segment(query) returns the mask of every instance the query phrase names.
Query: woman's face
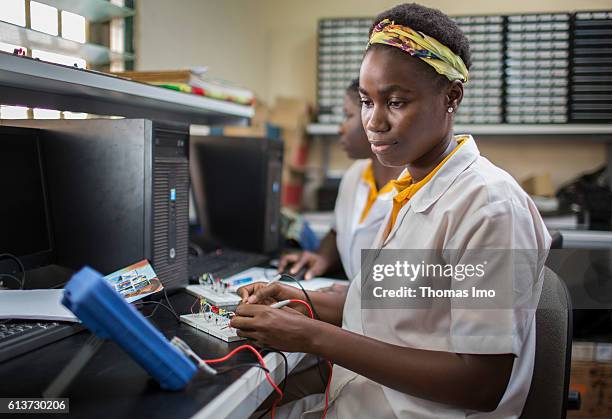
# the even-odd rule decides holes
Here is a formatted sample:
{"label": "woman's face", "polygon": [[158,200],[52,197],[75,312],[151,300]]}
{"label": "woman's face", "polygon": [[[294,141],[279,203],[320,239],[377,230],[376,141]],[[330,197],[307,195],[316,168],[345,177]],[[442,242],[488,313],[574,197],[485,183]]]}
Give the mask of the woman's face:
{"label": "woman's face", "polygon": [[366,54],[360,70],[360,92],[362,103],[361,115],[363,126],[374,153],[383,165],[390,166],[404,166],[417,162],[449,135],[452,130],[452,114],[447,111],[449,106],[457,107],[462,98],[463,88],[460,82],[456,82],[442,85],[433,70],[425,63],[396,48],[380,46],[371,48]]}
{"label": "woman's face", "polygon": [[359,97],[354,93],[346,93],[344,99],[344,105],[343,109],[345,117],[343,122],[340,126],[340,144],[347,154],[350,159],[364,159],[373,157],[370,145],[361,121],[361,106],[359,102]]}

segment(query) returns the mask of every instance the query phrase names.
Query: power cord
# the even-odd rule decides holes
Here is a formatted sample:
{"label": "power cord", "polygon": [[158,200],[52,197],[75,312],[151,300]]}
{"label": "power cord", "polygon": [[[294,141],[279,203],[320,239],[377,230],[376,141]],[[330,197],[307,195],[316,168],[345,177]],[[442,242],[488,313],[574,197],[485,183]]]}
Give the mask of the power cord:
{"label": "power cord", "polygon": [[21,279],[19,279],[15,276],[11,274],[0,274],[0,277],[5,277],[16,280],[20,285],[20,289],[24,288],[26,277],[26,272],[23,264],[18,257],[8,253],[0,253],[0,259],[7,258],[5,259],[10,259],[15,262],[18,266],[21,272]]}
{"label": "power cord", "polygon": [[[19,289],[23,289],[24,284],[22,283],[24,282],[15,276],[10,274],[0,274],[0,278],[6,278],[11,279],[15,281],[19,284]],[[0,281],[0,285],[2,284]]]}
{"label": "power cord", "polygon": [[153,304],[156,305],[155,309],[146,317],[148,318],[152,317],[160,306],[167,310],[177,321],[178,322],[180,322],[180,318],[176,312],[166,305],[161,302],[155,301],[144,301],[135,303],[136,307],[143,305],[149,304]]}

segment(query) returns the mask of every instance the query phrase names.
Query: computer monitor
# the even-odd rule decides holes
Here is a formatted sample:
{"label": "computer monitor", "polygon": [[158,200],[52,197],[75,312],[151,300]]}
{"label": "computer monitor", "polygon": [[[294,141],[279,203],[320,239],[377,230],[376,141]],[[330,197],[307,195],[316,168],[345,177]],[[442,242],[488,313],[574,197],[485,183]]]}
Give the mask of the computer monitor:
{"label": "computer monitor", "polygon": [[[26,270],[48,265],[53,262],[53,241],[46,180],[39,131],[35,129],[19,128],[0,126],[0,190],[2,194],[2,201],[0,205],[0,254],[9,253],[19,258]],[[7,268],[9,261],[0,258],[0,268],[3,272],[12,271],[16,266]]]}
{"label": "computer monitor", "polygon": [[204,237],[205,242],[215,242],[222,246],[264,254],[272,255],[279,251],[280,245],[280,187],[283,157],[283,145],[281,140],[265,138],[209,136],[190,136],[190,171],[193,194],[199,229],[190,228],[194,231],[199,231]]}

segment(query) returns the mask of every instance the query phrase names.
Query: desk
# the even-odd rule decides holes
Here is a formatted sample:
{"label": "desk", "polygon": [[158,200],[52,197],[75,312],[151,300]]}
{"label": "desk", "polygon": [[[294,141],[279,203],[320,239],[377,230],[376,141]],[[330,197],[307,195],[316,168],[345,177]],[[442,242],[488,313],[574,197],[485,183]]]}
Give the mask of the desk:
{"label": "desk", "polygon": [[[112,342],[105,342],[72,384],[66,395],[70,400],[70,417],[81,418],[216,418],[247,418],[273,390],[266,380],[263,372],[260,368],[238,369],[217,376],[197,376],[187,388],[178,392],[169,392],[161,390],[156,382],[120,348]],[[89,332],[83,332],[0,364],[0,397],[40,397],[41,393],[84,344],[89,336]],[[197,354],[206,359],[222,356],[241,343],[228,344],[184,324],[177,324],[175,319],[160,306],[151,321],[168,337],[177,335],[190,345]],[[281,356],[275,353],[268,353],[264,358],[274,381],[279,383],[284,375],[284,362]],[[182,292],[169,297],[178,313],[187,313],[194,298]],[[245,352],[237,355],[225,364],[228,366],[253,361],[253,356]],[[289,372],[293,369],[305,354],[288,354]]]}

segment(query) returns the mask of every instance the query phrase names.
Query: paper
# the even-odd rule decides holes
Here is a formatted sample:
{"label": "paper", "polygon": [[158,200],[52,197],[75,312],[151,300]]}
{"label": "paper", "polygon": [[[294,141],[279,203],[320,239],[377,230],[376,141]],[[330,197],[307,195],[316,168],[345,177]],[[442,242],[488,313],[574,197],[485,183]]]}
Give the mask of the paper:
{"label": "paper", "polygon": [[45,320],[77,322],[79,321],[75,315],[61,304],[64,289],[41,289],[39,290],[0,290],[0,319],[12,319]]}
{"label": "paper", "polygon": [[105,280],[130,303],[162,290],[163,286],[149,262],[146,259],[119,270],[104,277]]}

